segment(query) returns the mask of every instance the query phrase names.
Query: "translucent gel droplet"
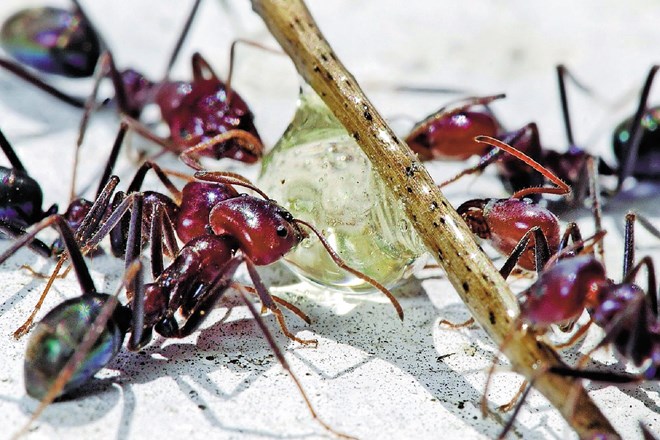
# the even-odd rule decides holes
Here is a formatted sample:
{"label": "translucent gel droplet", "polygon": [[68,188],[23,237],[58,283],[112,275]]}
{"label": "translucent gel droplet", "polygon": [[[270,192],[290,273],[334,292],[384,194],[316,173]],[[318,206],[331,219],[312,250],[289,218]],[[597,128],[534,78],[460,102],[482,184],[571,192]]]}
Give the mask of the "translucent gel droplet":
{"label": "translucent gel droplet", "polygon": [[[296,217],[309,222],[322,231],[330,244],[350,266],[361,271],[390,288],[412,273],[415,263],[424,252],[424,248],[402,210],[399,202],[392,197],[383,182],[371,169],[371,164],[359,147],[309,87],[305,86],[302,91],[296,115],[284,135],[264,160],[259,185],[269,196],[276,200]],[[369,284],[336,266],[316,238],[310,238],[285,257],[288,264],[303,278],[328,287],[351,292],[364,292],[374,290]]]}

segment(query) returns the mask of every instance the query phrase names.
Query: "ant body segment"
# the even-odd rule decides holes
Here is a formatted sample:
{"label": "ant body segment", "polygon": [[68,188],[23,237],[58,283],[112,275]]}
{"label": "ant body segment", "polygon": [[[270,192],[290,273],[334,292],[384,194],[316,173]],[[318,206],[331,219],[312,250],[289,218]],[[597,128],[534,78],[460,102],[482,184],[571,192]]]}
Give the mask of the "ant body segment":
{"label": "ant body segment", "polygon": [[[488,104],[504,95],[467,99],[466,103],[453,109],[444,108],[431,115],[414,127],[406,140],[422,160],[439,159],[462,160],[474,155],[482,156],[479,163],[463,172],[455,178],[440,184],[440,188],[464,175],[479,172],[496,160],[500,178],[508,189],[513,192],[540,185],[542,181],[532,168],[509,157],[500,158],[499,152],[485,148],[473,141],[475,134],[482,134],[512,145],[567,183],[574,193],[566,199],[570,205],[575,205],[587,196],[589,180],[598,178],[587,171],[587,159],[592,156],[575,144],[570,118],[565,80],[568,74],[579,87],[585,89],[570,74],[564,65],[558,65],[557,72],[561,104],[568,146],[564,153],[544,148],[541,144],[537,124],[531,123],[516,131],[506,131],[488,108]],[[640,95],[638,107],[635,114],[618,125],[614,133],[613,148],[619,163],[619,167],[611,167],[601,161],[597,173],[617,176],[617,185],[613,193],[620,191],[625,180],[631,176],[639,179],[656,181],[659,175],[660,161],[656,139],[659,112],[657,108],[647,108],[647,101],[658,66],[652,66]],[[484,106],[486,110],[481,110],[476,106]]]}

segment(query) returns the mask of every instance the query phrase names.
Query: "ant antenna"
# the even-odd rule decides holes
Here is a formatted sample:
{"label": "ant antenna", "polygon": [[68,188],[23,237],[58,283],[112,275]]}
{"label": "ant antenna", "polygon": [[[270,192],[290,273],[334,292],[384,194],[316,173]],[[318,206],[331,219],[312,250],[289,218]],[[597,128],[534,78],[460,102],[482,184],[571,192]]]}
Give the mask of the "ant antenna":
{"label": "ant antenna", "polygon": [[511,197],[520,199],[529,194],[551,194],[564,195],[569,194],[571,190],[569,186],[558,177],[530,157],[511,146],[495,138],[488,136],[478,136],[474,138],[476,142],[489,145],[503,150],[525,163],[540,173],[557,186],[555,188],[549,187],[535,187],[523,189],[514,193]]}
{"label": "ant antenna", "polygon": [[293,219],[294,222],[305,226],[313,232],[319,239],[325,248],[329,255],[333,260],[337,266],[356,276],[374,287],[383,293],[390,301],[396,310],[398,315],[402,321],[404,317],[404,313],[402,308],[398,301],[388,289],[374,279],[363,273],[349,266],[336,252],[329,244],[323,235],[311,224],[299,219]]}

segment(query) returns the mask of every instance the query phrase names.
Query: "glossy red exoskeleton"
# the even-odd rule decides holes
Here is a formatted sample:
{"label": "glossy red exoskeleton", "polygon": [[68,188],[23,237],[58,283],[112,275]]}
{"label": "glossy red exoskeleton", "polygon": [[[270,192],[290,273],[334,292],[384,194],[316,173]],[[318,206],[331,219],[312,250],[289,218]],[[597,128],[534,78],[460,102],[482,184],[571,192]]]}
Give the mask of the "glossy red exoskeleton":
{"label": "glossy red exoskeleton", "polygon": [[[196,0],[170,58],[165,79],[155,83],[133,69],[118,70],[111,55],[80,5],[74,0],[74,12],[44,8],[30,9],[17,13],[8,23],[0,41],[4,41],[6,50],[20,62],[47,73],[64,74],[70,70],[65,64],[68,59],[75,60],[92,68],[80,69],[76,77],[91,76],[97,63],[97,83],[87,101],[73,97],[52,87],[19,65],[9,60],[0,59],[0,65],[65,102],[86,109],[81,126],[80,143],[85,131],[89,114],[94,107],[99,80],[108,76],[112,81],[119,110],[137,131],[177,154],[204,141],[209,141],[205,148],[196,150],[194,154],[220,158],[226,157],[249,163],[256,162],[262,155],[263,146],[254,124],[254,116],[243,99],[230,86],[231,77],[226,83],[219,79],[202,56],[197,53],[192,56],[193,81],[171,81],[168,76],[194,18],[201,0]],[[171,140],[158,138],[136,121],[149,103],[158,104],[163,119],[170,129]],[[81,54],[79,46],[89,46],[90,50]],[[233,63],[235,41],[232,45],[230,65]],[[105,48],[105,57],[100,52],[100,48]],[[45,34],[51,38],[42,38]],[[38,54],[36,58],[29,55]]]}
{"label": "glossy red exoskeleton", "polygon": [[[604,330],[605,336],[595,349],[611,344],[618,354],[642,370],[638,376],[628,376],[605,372],[585,370],[566,366],[540,367],[539,374],[551,373],[620,383],[660,379],[660,322],[658,318],[658,294],[653,261],[647,256],[634,265],[634,213],[629,213],[626,217],[623,281],[618,284],[607,277],[604,266],[592,256],[587,255],[561,259],[555,256],[548,262],[535,283],[521,293],[520,313],[515,325],[540,334],[548,330],[551,325],[562,325],[574,322],[587,310],[590,316],[589,322],[580,328],[563,347],[573,343],[586,332],[590,324],[596,324]],[[647,268],[647,286],[646,291],[635,283],[635,279],[642,266]],[[515,412],[500,436],[501,439],[511,427],[514,419],[528,392],[529,388],[522,397]],[[582,359],[588,359],[591,352]],[[481,403],[485,409],[485,400]]]}
{"label": "glossy red exoskeleton", "polygon": [[[476,143],[490,145],[502,150],[542,174],[557,186],[556,188],[537,187],[520,190],[507,199],[475,199],[466,201],[456,209],[473,233],[482,239],[487,240],[499,253],[508,257],[520,246],[524,246],[515,262],[521,267],[528,270],[540,270],[539,257],[543,263],[562,247],[567,245],[570,238],[577,242],[581,238],[577,225],[571,223],[562,236],[558,219],[551,211],[525,197],[531,194],[549,193],[562,195],[570,193],[570,188],[562,181],[523,153],[505,143],[493,138],[480,136],[474,139]],[[538,255],[537,249],[544,255]],[[510,272],[513,267],[504,270]]]}
{"label": "glossy red exoskeleton", "polygon": [[[562,64],[557,69],[560,97],[568,146],[564,153],[542,147],[537,125],[531,122],[517,131],[505,130],[486,105],[503,95],[467,99],[465,104],[452,109],[443,108],[430,116],[413,128],[406,140],[422,160],[438,159],[453,160],[462,160],[474,155],[482,156],[479,164],[463,172],[460,176],[482,171],[485,167],[497,160],[498,173],[505,186],[512,192],[539,185],[543,181],[530,167],[509,157],[499,157],[500,153],[495,150],[485,149],[473,141],[475,135],[486,135],[510,144],[536,161],[568,184],[574,193],[565,200],[572,206],[586,198],[590,178],[596,179],[587,172],[587,161],[590,155],[575,143],[571,124],[565,82],[565,77],[571,75]],[[641,93],[638,108],[635,115],[620,124],[615,131],[613,147],[620,164],[615,168],[601,162],[598,171],[603,174],[617,174],[618,182],[615,192],[621,189],[624,181],[631,176],[638,179],[656,181],[660,173],[660,150],[656,141],[656,129],[658,125],[657,108],[647,108],[647,101],[657,66],[654,66],[649,73]],[[440,184],[444,187],[451,180]]]}

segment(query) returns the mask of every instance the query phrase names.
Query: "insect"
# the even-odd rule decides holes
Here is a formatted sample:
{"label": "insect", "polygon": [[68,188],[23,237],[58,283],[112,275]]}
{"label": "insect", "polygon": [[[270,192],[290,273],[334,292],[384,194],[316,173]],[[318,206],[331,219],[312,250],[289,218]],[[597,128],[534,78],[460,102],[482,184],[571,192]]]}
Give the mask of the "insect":
{"label": "insect", "polygon": [[[57,212],[59,206],[53,205],[44,211],[42,207],[43,199],[43,192],[38,182],[30,176],[4,134],[0,130],[0,147],[11,164],[11,168],[0,167],[0,220],[4,229],[11,232],[13,236],[24,234],[26,228]],[[101,178],[95,199],[102,198],[107,205],[107,194],[111,194],[117,183],[116,179],[111,179],[110,175],[115,165],[118,153],[128,128],[126,124],[122,124],[119,129],[114,143],[106,164],[105,170]],[[81,224],[95,203],[80,197],[71,201],[64,215],[70,227],[75,230],[79,230]],[[46,257],[50,256],[52,249],[45,245],[38,245],[37,251]],[[96,225],[90,225],[92,231]],[[33,244],[41,243],[37,239]]]}
{"label": "insect", "polygon": [[[81,250],[65,220],[61,216],[53,215],[43,220],[32,234],[48,226],[54,226],[59,230],[80,284],[82,295],[65,301],[51,310],[37,326],[28,343],[25,362],[25,381],[27,394],[41,400],[40,405],[18,435],[25,433],[29,426],[55,398],[63,394],[70,393],[83,385],[118,354],[127,333],[131,332],[128,348],[135,350],[147,343],[153,326],[160,332],[174,331],[169,337],[183,337],[196,329],[206,316],[209,310],[229,286],[235,286],[285,371],[291,376],[311,414],[325,429],[341,437],[350,437],[334,430],[317,415],[302,385],[293,372],[252,303],[245,298],[248,292],[244,286],[230,282],[238,255],[225,255],[232,263],[224,267],[211,263],[202,270],[198,264],[207,264],[212,251],[230,251],[230,238],[216,240],[211,235],[204,245],[198,241],[187,254],[182,254],[175,264],[179,275],[191,274],[190,258],[198,258],[196,265],[198,281],[209,283],[190,290],[180,280],[175,281],[169,306],[182,309],[185,324],[180,330],[163,316],[156,325],[151,321],[154,303],[154,289],[159,290],[157,296],[164,294],[164,280],[172,274],[164,271],[154,282],[145,285],[142,280],[141,264],[136,260],[140,247],[129,245],[126,258],[127,269],[124,281],[130,301],[127,305],[120,304],[117,297],[119,290],[112,296],[98,292],[86,266]],[[139,226],[142,198],[139,193],[132,200],[131,236],[140,235]],[[265,293],[265,303],[274,308],[274,299],[256,283],[260,298]],[[169,307],[160,314],[175,313]],[[0,258],[3,262],[11,253],[7,252]],[[295,338],[306,343],[313,342]],[[139,243],[138,237],[133,243]]]}
{"label": "insect", "polygon": [[[305,236],[298,224],[308,227],[319,237],[333,260],[338,266],[371,284],[385,294],[395,307],[399,316],[403,318],[403,312],[398,302],[387,289],[372,279],[345,264],[311,225],[296,219],[244,179],[226,176],[221,173],[202,173],[197,176],[207,181],[189,182],[180,193],[156,164],[149,162],[141,167],[129,188],[129,194],[117,193],[110,212],[106,212],[110,195],[105,196],[103,207],[88,215],[104,221],[93,229],[89,228],[84,236],[76,235],[77,241],[87,249],[95,247],[104,236],[110,233],[113,252],[119,256],[124,255],[127,243],[132,243],[137,238],[127,236],[128,225],[122,223],[132,198],[139,194],[145,201],[144,215],[139,215],[140,230],[150,231],[152,271],[155,275],[164,272],[162,238],[164,234],[169,255],[178,258],[191,252],[189,244],[200,237],[223,236],[228,234],[236,238],[231,244],[231,255],[241,248],[250,258],[248,264],[266,265],[275,261],[299,244]],[[154,192],[137,192],[148,169],[153,169],[175,196],[176,202],[162,194]],[[63,262],[61,257],[48,284],[29,318],[15,333],[17,337],[25,333],[29,328]],[[262,199],[239,194],[229,183],[247,187],[262,195]],[[213,219],[214,212],[223,212],[220,208],[228,210],[227,218],[217,221]],[[180,252],[174,236],[175,231],[186,245]],[[221,263],[228,256],[222,253],[217,257]],[[284,322],[278,310],[273,309],[280,322]],[[145,242],[140,233],[140,246]],[[181,279],[180,284],[193,281]],[[170,285],[174,282],[169,278],[166,284]],[[195,281],[198,285],[204,279]]]}
{"label": "insect", "polygon": [[[435,158],[462,160],[474,155],[481,156],[479,163],[449,181],[441,183],[441,187],[465,175],[483,171],[485,167],[497,161],[498,175],[508,189],[513,192],[542,184],[542,178],[527,165],[507,156],[501,157],[499,152],[484,147],[473,141],[475,134],[483,134],[510,144],[536,161],[568,184],[572,189],[573,196],[564,197],[564,204],[575,206],[584,200],[588,193],[590,176],[586,165],[590,154],[576,144],[573,134],[565,82],[565,77],[569,76],[581,88],[587,90],[568,71],[564,65],[558,65],[557,70],[559,92],[568,147],[564,153],[542,147],[537,124],[531,123],[516,131],[506,131],[486,106],[503,95],[497,95],[480,98],[468,98],[464,104],[452,109],[443,108],[414,127],[406,140],[423,161]],[[653,137],[658,117],[656,108],[647,109],[647,101],[658,66],[654,66],[650,71],[640,95],[639,105],[635,114],[620,124],[615,130],[613,146],[619,167],[611,167],[602,162],[597,171],[603,175],[617,174],[617,186],[610,194],[618,192],[627,178],[631,176],[645,180],[657,180],[660,157]],[[478,106],[485,106],[482,111]]]}
{"label": "insect", "polygon": [[[179,153],[204,141],[208,141],[206,148],[198,150],[194,153],[220,158],[227,157],[248,163],[256,162],[262,155],[263,146],[254,124],[254,116],[241,96],[230,87],[235,45],[240,42],[263,47],[255,43],[238,40],[233,43],[230,52],[230,72],[227,82],[220,80],[206,60],[197,52],[192,57],[193,81],[170,81],[169,74],[192,23],[201,0],[196,0],[168,62],[166,74],[162,81],[153,82],[134,69],[118,70],[109,50],[99,51],[106,47],[80,5],[74,0],[74,12],[49,8],[30,9],[19,12],[7,22],[1,35],[6,50],[20,61],[48,73],[65,74],[70,70],[66,65],[67,58],[85,57],[84,64],[93,68],[80,71],[77,77],[91,76],[97,63],[96,83],[90,96],[86,101],[75,98],[53,88],[17,64],[0,58],[0,65],[65,102],[86,109],[81,124],[79,146],[91,111],[95,106],[98,82],[106,76],[112,80],[119,111],[136,131],[174,152]],[[171,140],[159,138],[137,120],[148,103],[158,104],[163,121],[169,126]],[[42,34],[49,34],[57,37],[42,42]],[[79,45],[89,46],[89,51],[79,53]],[[36,60],[29,56],[32,51],[39,54]],[[91,39],[86,45],[77,41]]]}
{"label": "insect", "polygon": [[[559,220],[552,212],[527,198],[529,194],[549,193],[561,195],[568,194],[571,190],[562,180],[523,153],[503,142],[493,138],[479,136],[474,139],[477,144],[488,144],[504,151],[533,168],[557,186],[553,188],[537,187],[524,189],[516,192],[508,199],[475,199],[464,202],[456,209],[475,235],[487,241],[502,255],[509,256],[521,245],[522,241],[527,241],[515,262],[526,270],[539,270],[545,262],[561,248],[567,245],[570,237],[574,242],[582,239],[579,229],[575,223],[571,223],[563,234],[560,233]],[[533,243],[527,245],[531,236],[535,237]],[[502,269],[509,273],[513,266]]]}
{"label": "insect", "polygon": [[[549,373],[600,380],[609,380],[615,382],[628,382],[658,379],[658,363],[655,357],[660,347],[660,335],[658,323],[658,308],[657,287],[653,262],[648,255],[634,265],[634,230],[635,214],[629,213],[626,217],[624,261],[623,268],[624,277],[621,283],[615,283],[607,277],[604,266],[591,255],[583,255],[558,260],[561,252],[549,261],[536,282],[521,294],[522,300],[519,316],[515,324],[518,329],[524,326],[530,331],[541,334],[554,324],[560,325],[575,321],[586,309],[591,319],[578,330],[568,343],[560,345],[565,346],[576,341],[592,323],[604,328],[605,336],[595,349],[612,344],[619,354],[644,370],[637,376],[624,376],[577,369],[565,366],[539,368],[539,375]],[[511,427],[514,419],[529,390],[524,383],[512,402],[522,394],[520,402],[499,438],[504,437]],[[642,267],[647,267],[647,287],[646,292],[633,281]],[[495,368],[490,369],[486,390],[492,373]],[[481,409],[486,409],[485,394]],[[590,352],[582,359],[589,359]]]}
{"label": "insect", "polygon": [[[285,335],[302,344],[316,344],[316,340],[299,339],[288,330],[276,300],[271,296],[256,271],[255,266],[269,264],[279,259],[307,236],[302,227],[308,228],[319,236],[337,265],[372,284],[390,298],[401,318],[403,314],[401,307],[388,290],[370,278],[349,267],[336,255],[313,227],[306,222],[296,219],[254,187],[239,179],[228,177],[220,173],[197,173],[195,177],[216,187],[212,195],[208,184],[201,201],[197,191],[201,186],[190,185],[196,198],[191,202],[207,206],[197,206],[196,214],[206,216],[207,229],[199,235],[187,240],[170,265],[164,269],[162,249],[162,215],[168,215],[160,202],[151,203],[150,239],[152,247],[152,258],[157,261],[152,264],[153,282],[131,290],[133,322],[124,332],[131,328],[132,334],[129,349],[138,349],[149,343],[154,331],[165,337],[182,338],[194,332],[208,315],[207,311],[218,301],[229,287],[236,284],[231,281],[240,263],[245,263],[258,295],[265,307],[273,312]],[[132,205],[126,256],[127,262],[141,251],[143,220],[142,200],[150,196],[141,192],[132,192],[116,207],[103,225],[86,246],[94,245],[115,226]],[[60,216],[51,216],[36,226],[34,230],[19,239],[0,259],[0,264],[27,242],[41,229],[55,223],[60,230],[68,230]],[[245,186],[259,193],[263,198],[239,194],[233,189],[223,190],[230,196],[218,201],[218,188],[228,182]],[[89,375],[70,385],[65,380],[59,392],[77,387],[107,363],[103,361]],[[48,374],[36,363],[35,378]],[[56,377],[52,377],[41,390],[47,393]],[[61,232],[70,254],[71,239]],[[41,398],[41,393],[27,389],[31,395]],[[215,202],[211,208],[208,204],[210,199]],[[49,323],[50,314],[43,319]]]}
{"label": "insect", "polygon": [[[12,168],[0,167],[3,178],[0,184],[0,230],[13,237],[24,236],[27,227],[35,224],[58,211],[57,204],[44,211],[42,207],[43,193],[37,181],[30,177],[3,133],[0,130],[0,145],[11,164]],[[98,186],[94,201],[79,197],[73,198],[62,215],[71,229],[75,231],[76,240],[82,244],[88,242],[99,228],[110,205],[112,195],[119,182],[118,178],[111,175],[128,128],[126,124],[122,124],[119,129]],[[36,238],[29,243],[29,247],[44,257],[49,257],[61,253],[63,244],[58,240],[49,246]],[[17,338],[25,334],[30,327],[45,298],[50,282],[26,322],[13,334]],[[63,262],[58,261],[58,271]]]}

